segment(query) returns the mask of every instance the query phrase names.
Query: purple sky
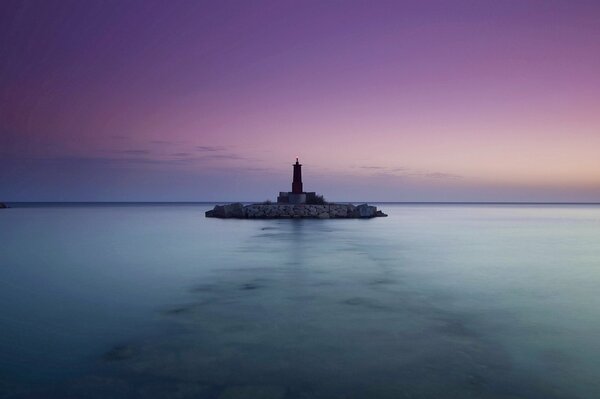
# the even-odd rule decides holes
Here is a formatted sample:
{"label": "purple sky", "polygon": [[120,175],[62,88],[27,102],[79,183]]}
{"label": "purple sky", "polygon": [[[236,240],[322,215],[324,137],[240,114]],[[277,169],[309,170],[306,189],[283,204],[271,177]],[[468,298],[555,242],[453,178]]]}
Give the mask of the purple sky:
{"label": "purple sky", "polygon": [[185,200],[263,200],[291,187],[291,163],[300,155],[306,190],[322,192],[330,200],[414,201],[600,201],[600,2],[596,1],[293,1],[3,1],[0,10],[0,201]]}

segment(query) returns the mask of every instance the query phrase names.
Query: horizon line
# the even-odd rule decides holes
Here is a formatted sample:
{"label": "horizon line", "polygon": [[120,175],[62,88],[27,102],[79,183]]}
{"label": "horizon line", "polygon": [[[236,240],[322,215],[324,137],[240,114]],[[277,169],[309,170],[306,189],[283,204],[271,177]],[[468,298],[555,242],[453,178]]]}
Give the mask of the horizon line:
{"label": "horizon line", "polygon": [[[483,204],[494,205],[600,205],[600,202],[575,202],[553,201],[367,201],[345,200],[343,201],[330,201],[330,203],[366,203],[389,204],[430,204],[449,205],[453,204],[460,205],[479,205]],[[230,201],[225,201],[4,201],[5,204],[98,204],[213,204],[220,203],[229,204],[238,202],[241,203],[260,203],[265,201]],[[277,202],[272,203],[277,205]]]}

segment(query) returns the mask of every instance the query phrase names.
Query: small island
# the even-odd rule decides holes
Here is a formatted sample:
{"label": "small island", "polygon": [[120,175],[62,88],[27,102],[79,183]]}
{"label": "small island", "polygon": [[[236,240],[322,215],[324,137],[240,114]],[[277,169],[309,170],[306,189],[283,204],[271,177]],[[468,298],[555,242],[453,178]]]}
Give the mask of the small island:
{"label": "small island", "polygon": [[276,203],[267,202],[245,205],[241,203],[235,203],[223,205],[218,205],[205,213],[205,217],[222,218],[251,219],[298,218],[328,219],[333,218],[366,218],[383,217],[388,216],[375,207],[367,204],[355,205],[351,204],[329,203],[322,196],[312,192],[303,192],[301,166],[297,157],[296,162],[293,166],[292,192],[280,192]]}

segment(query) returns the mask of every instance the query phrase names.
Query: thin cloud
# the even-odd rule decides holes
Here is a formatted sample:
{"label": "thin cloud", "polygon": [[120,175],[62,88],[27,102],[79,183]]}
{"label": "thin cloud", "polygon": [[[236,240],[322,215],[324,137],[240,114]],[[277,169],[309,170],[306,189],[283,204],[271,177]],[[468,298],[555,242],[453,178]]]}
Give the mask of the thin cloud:
{"label": "thin cloud", "polygon": [[459,175],[450,173],[414,170],[406,167],[389,167],[369,165],[359,166],[359,168],[373,171],[375,176],[402,177],[419,177],[439,179],[459,179],[463,177]]}
{"label": "thin cloud", "polygon": [[227,147],[223,146],[196,146],[196,150],[200,152],[216,152],[225,151]]}
{"label": "thin cloud", "polygon": [[426,177],[440,179],[458,179],[462,178],[462,176],[454,174],[439,172],[432,172],[428,173],[425,173],[424,176]]}
{"label": "thin cloud", "polygon": [[409,168],[403,167],[390,167],[384,166],[370,165],[366,165],[364,166],[358,166],[358,168],[368,170],[383,171],[394,172],[405,171],[409,170]]}
{"label": "thin cloud", "polygon": [[459,179],[463,177],[463,176],[455,174],[440,172],[418,171],[415,171],[407,173],[406,172],[405,176],[416,177],[432,178],[437,179]]}
{"label": "thin cloud", "polygon": [[140,167],[146,166],[183,167],[193,168],[202,166],[216,169],[221,168],[233,168],[239,170],[255,171],[264,170],[255,165],[262,160],[246,157],[236,153],[221,150],[220,147],[211,147],[207,152],[200,154],[182,151],[162,155],[153,151],[141,149],[115,150],[104,150],[105,155],[73,156],[61,156],[46,158],[38,158],[38,161],[69,165],[73,167],[77,165],[95,165],[105,167]]}
{"label": "thin cloud", "polygon": [[224,154],[219,154],[207,155],[200,158],[202,159],[225,160],[246,160],[247,158],[238,154],[231,153],[228,153]]}
{"label": "thin cloud", "polygon": [[122,150],[120,151],[116,151],[119,153],[131,155],[146,155],[150,153],[148,150]]}

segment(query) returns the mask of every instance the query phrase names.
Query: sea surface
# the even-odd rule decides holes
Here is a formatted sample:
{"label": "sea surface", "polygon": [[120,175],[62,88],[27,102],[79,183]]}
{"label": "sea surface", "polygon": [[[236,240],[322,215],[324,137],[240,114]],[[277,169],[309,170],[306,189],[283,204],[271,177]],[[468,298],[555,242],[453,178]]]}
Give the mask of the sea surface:
{"label": "sea surface", "polygon": [[14,204],[12,209],[0,210],[0,398],[153,398],[264,399],[445,398],[544,399],[600,397],[600,205],[379,204],[390,217],[367,220],[225,220],[203,218],[213,204]]}

